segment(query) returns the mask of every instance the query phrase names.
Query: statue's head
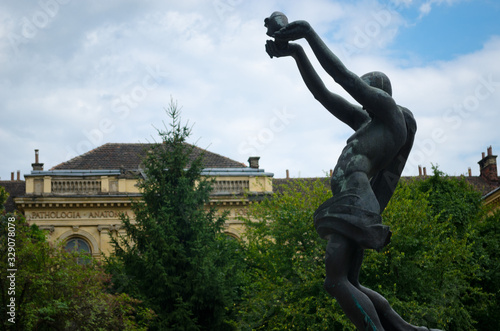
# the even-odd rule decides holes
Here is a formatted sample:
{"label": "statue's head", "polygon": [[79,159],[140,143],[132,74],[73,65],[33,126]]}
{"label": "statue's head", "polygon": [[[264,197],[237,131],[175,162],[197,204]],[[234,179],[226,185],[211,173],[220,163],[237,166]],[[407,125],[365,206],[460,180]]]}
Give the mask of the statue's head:
{"label": "statue's head", "polygon": [[374,72],[370,72],[362,76],[361,75],[361,79],[371,86],[382,90],[386,92],[390,95],[392,96],[392,89],[391,84],[389,79],[385,74],[381,72],[376,71]]}

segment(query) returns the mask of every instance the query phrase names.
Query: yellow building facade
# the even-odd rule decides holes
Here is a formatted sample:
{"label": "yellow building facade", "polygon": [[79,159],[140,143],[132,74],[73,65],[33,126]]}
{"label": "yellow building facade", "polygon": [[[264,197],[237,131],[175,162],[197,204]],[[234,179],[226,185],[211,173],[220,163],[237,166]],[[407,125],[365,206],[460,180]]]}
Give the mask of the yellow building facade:
{"label": "yellow building facade", "polygon": [[[141,161],[148,148],[148,144],[106,144],[90,152],[61,164],[47,171],[43,171],[43,165],[38,162],[38,153],[31,174],[25,174],[26,191],[23,196],[15,198],[16,207],[23,212],[29,222],[46,231],[50,242],[62,242],[69,248],[77,247],[87,251],[95,257],[112,252],[110,238],[113,234],[122,232],[120,215],[126,214],[133,220],[134,216],[131,210],[132,200],[142,198],[137,185],[144,168]],[[225,226],[225,232],[232,237],[241,238],[244,227],[238,216],[242,214],[250,203],[258,201],[272,193],[272,174],[258,168],[258,157],[249,157],[250,167],[208,151],[195,149],[195,154],[202,153],[205,167],[201,175],[215,180],[210,198],[210,206],[215,206],[219,212],[228,211],[229,213]]]}

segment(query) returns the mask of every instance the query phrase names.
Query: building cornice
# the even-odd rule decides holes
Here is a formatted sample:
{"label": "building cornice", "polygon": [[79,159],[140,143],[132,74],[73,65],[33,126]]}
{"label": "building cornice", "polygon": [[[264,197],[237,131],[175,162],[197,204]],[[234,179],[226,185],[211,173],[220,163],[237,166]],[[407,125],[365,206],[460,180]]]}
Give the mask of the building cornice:
{"label": "building cornice", "polygon": [[[41,170],[34,170],[29,174],[23,175],[26,177],[57,176],[58,177],[75,177],[98,176],[117,176],[122,174],[122,170],[118,169],[114,169],[110,170],[49,170],[45,171]],[[236,177],[243,176],[248,177],[257,176],[274,177],[274,174],[269,172],[265,172],[264,169],[246,168],[206,168],[202,170],[201,175],[210,177],[215,176],[225,176]],[[135,171],[140,171],[140,169],[135,169]]]}

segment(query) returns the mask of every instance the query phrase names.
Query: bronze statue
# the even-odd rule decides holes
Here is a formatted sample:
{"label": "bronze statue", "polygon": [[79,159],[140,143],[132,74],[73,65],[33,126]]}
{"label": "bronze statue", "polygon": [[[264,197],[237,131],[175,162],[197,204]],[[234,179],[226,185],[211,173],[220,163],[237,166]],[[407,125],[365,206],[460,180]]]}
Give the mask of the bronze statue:
{"label": "bronze statue", "polygon": [[[416,127],[416,123],[411,112],[407,109],[396,104],[392,96],[391,84],[386,75],[380,72],[372,72],[359,77],[347,69],[339,59],[330,50],[306,20],[289,23],[285,15],[277,11],[264,21],[270,35],[276,39],[266,41],[266,51],[271,58],[289,56],[295,60],[304,82],[315,98],[333,115],[356,131],[347,141],[332,175],[331,186],[333,197],[321,205],[314,214],[314,221],[318,234],[328,241],[325,260],[326,268],[325,288],[339,303],[346,314],[359,330],[429,330],[424,327],[416,327],[405,322],[390,306],[386,299],[376,292],[360,285],[358,278],[365,249],[381,249],[389,243],[391,233],[388,226],[383,225],[380,216],[395,190],[413,143]],[[352,104],[340,96],[329,91],[311,64],[302,47],[289,41],[305,38],[325,71],[361,105]]]}

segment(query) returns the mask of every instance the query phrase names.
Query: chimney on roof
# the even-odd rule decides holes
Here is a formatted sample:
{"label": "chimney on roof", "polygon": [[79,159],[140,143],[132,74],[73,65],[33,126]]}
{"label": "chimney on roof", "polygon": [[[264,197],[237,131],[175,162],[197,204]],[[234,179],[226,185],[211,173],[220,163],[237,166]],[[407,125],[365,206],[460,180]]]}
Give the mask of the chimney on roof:
{"label": "chimney on roof", "polygon": [[11,181],[14,181],[14,172],[11,172]]}
{"label": "chimney on roof", "polygon": [[43,170],[43,163],[39,163],[39,150],[37,149],[35,149],[35,163],[32,163],[32,166],[33,170]]}
{"label": "chimney on roof", "polygon": [[498,182],[497,164],[496,161],[497,156],[492,154],[492,147],[491,146],[487,148],[487,153],[486,157],[484,151],[482,154],[482,158],[478,163],[480,167],[480,176],[490,182]]}
{"label": "chimney on roof", "polygon": [[470,166],[468,169],[468,176],[471,177],[472,177],[472,172]]}
{"label": "chimney on roof", "polygon": [[258,169],[259,167],[259,161],[260,157],[256,156],[252,157],[249,157],[248,161],[249,163],[250,168]]}
{"label": "chimney on roof", "polygon": [[422,175],[422,168],[419,164],[418,169],[419,173],[419,177],[423,176]]}
{"label": "chimney on roof", "polygon": [[17,170],[17,181],[18,181],[22,180],[20,178],[20,170]]}
{"label": "chimney on roof", "polygon": [[423,167],[423,176],[426,177],[427,177],[426,167]]}
{"label": "chimney on roof", "polygon": [[289,176],[289,171],[290,170],[286,169],[286,179],[287,179],[291,178]]}

